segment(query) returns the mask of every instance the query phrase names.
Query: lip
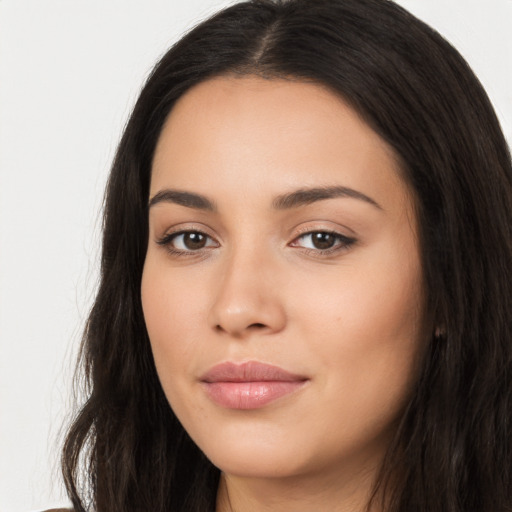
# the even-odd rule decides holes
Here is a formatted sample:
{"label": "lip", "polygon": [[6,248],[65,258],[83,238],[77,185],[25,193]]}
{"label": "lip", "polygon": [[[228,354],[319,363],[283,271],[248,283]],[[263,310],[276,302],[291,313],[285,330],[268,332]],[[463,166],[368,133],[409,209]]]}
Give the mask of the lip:
{"label": "lip", "polygon": [[227,362],[216,365],[206,372],[200,379],[204,389],[209,398],[218,405],[226,408],[246,410],[260,408],[276,400],[301,389],[309,379],[305,376],[292,373],[276,366],[254,361],[250,361],[241,364]]}

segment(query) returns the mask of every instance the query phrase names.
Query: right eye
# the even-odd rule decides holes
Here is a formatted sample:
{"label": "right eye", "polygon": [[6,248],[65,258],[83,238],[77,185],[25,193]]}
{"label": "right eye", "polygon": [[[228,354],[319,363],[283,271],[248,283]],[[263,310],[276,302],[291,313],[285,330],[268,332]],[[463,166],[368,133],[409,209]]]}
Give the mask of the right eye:
{"label": "right eye", "polygon": [[206,234],[200,231],[189,230],[187,231],[182,231],[165,235],[162,239],[158,240],[158,244],[167,247],[171,252],[180,253],[190,253],[199,251],[206,248],[214,247],[218,247],[218,243]]}

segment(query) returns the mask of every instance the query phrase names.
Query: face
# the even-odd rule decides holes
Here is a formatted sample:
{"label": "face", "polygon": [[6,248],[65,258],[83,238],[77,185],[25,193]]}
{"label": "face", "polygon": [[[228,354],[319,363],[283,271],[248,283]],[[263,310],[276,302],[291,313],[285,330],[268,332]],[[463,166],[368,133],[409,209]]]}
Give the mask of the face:
{"label": "face", "polygon": [[152,171],[149,220],[150,234],[142,282],[143,310],[158,374],[170,405],[188,433],[216,466],[228,474],[253,477],[325,474],[374,467],[381,458],[414,383],[422,338],[423,287],[413,202],[390,148],[337,96],[318,85],[280,80],[220,77],[201,83],[182,96],[171,113],[158,140]]}

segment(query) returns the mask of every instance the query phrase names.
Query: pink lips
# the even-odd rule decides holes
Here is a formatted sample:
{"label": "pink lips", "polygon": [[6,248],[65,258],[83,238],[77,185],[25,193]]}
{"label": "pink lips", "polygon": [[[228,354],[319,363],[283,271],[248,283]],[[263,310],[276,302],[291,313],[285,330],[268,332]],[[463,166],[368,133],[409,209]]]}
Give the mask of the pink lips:
{"label": "pink lips", "polygon": [[276,366],[251,361],[241,364],[228,362],[217,365],[212,368],[205,374],[200,379],[208,396],[218,405],[232,409],[255,409],[260,408],[277,399],[294,392],[302,387],[308,379],[306,377],[290,373]]}

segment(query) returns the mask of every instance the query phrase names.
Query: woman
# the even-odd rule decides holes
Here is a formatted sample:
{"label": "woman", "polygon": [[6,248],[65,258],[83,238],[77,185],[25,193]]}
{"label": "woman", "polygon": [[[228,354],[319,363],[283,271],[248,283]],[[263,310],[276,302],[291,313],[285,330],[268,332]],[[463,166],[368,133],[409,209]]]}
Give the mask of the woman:
{"label": "woman", "polygon": [[171,49],[156,66],[140,96],[120,144],[108,184],[105,208],[101,285],[84,335],[83,362],[91,394],[69,432],[63,457],[65,479],[75,510],[142,511],[364,510],[379,511],[506,511],[512,507],[510,300],[512,199],[510,155],[488,98],[460,55],[432,30],[391,2],[383,0],[265,0],[235,4],[194,29]]}

